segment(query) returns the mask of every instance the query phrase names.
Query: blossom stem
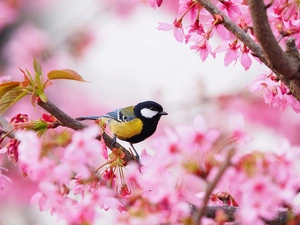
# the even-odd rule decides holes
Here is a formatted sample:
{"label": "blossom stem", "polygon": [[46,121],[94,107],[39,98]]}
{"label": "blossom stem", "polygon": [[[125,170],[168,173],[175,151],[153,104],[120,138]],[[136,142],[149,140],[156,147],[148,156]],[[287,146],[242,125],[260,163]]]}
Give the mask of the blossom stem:
{"label": "blossom stem", "polygon": [[4,135],[1,136],[1,141],[0,144],[3,140],[3,139],[10,135],[10,134],[16,130],[16,128],[14,128],[12,129],[4,134]]}
{"label": "blossom stem", "polygon": [[10,129],[14,129],[13,128],[9,122],[7,121],[3,115],[0,115],[0,127],[2,128],[1,133],[8,133],[8,132],[10,133],[6,135],[10,137],[10,138],[14,138],[14,133],[10,131],[12,130]]}
{"label": "blossom stem", "polygon": [[199,4],[197,2],[193,2],[193,5],[192,3],[186,11],[185,11],[178,21],[182,21],[184,17],[190,9],[196,5],[197,4]]}
{"label": "blossom stem", "polygon": [[96,173],[102,168],[108,164],[108,162],[106,162],[106,163],[100,166],[96,169],[95,168],[94,173]]}
{"label": "blossom stem", "polygon": [[212,182],[207,185],[207,188],[206,193],[204,197],[201,209],[197,210],[195,213],[194,218],[195,224],[200,224],[201,220],[201,219],[205,214],[206,206],[214,189],[223,175],[226,170],[230,165],[231,163],[230,161],[232,157],[234,154],[234,149],[230,149],[228,152],[225,160],[221,166],[217,174]]}

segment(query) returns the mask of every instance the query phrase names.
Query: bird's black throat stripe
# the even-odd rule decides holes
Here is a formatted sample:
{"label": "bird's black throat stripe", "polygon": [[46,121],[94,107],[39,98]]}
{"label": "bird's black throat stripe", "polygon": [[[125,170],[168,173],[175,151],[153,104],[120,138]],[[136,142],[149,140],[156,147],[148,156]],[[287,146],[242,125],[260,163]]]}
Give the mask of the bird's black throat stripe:
{"label": "bird's black throat stripe", "polygon": [[142,118],[143,125],[141,133],[135,136],[128,139],[126,139],[126,141],[134,144],[142,141],[146,139],[152,135],[156,130],[158,122],[160,118],[160,116],[156,116],[156,117],[150,119],[146,119]]}

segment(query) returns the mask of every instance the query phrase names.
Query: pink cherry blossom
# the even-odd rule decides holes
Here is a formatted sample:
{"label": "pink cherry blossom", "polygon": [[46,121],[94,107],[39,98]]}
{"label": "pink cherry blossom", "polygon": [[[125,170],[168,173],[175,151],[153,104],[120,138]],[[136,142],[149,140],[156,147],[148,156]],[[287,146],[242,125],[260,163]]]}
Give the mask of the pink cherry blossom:
{"label": "pink cherry blossom", "polygon": [[204,153],[210,150],[213,143],[219,137],[220,133],[218,129],[212,129],[208,128],[208,127],[205,120],[202,115],[197,115],[194,120],[194,122],[193,126],[178,126],[177,131],[182,140],[184,140],[185,145],[184,150],[192,153],[196,152],[201,151]]}
{"label": "pink cherry blossom", "polygon": [[285,98],[289,104],[293,109],[296,113],[300,113],[300,102],[292,95],[286,95]]}
{"label": "pink cherry blossom", "polygon": [[231,138],[238,143],[243,145],[247,144],[250,140],[249,136],[245,131],[244,125],[245,123],[244,118],[242,114],[234,114],[236,115],[232,115],[229,119],[231,130]]}
{"label": "pink cherry blossom", "polygon": [[209,43],[206,38],[203,37],[203,38],[194,43],[196,44],[190,47],[190,49],[195,50],[199,53],[200,59],[204,62],[210,53],[213,57],[215,57],[215,53],[211,50],[211,47]]}
{"label": "pink cherry blossom", "polygon": [[240,56],[240,52],[239,52],[235,49],[230,49],[226,52],[224,60],[224,65],[227,67],[230,63],[234,61],[235,63]]}
{"label": "pink cherry blossom", "polygon": [[[187,44],[190,40],[190,38],[193,40],[197,40],[197,39],[202,37],[200,36],[204,34],[204,30],[203,25],[198,21],[200,20],[195,20],[195,21],[190,27],[186,36],[186,42]],[[194,38],[191,38],[192,37]]]}
{"label": "pink cherry blossom", "polygon": [[[36,162],[39,160],[41,152],[41,143],[36,134],[32,131],[21,131],[16,134],[17,136],[17,138],[20,142],[18,149],[19,149],[19,159],[21,163],[26,163],[26,164],[30,162]],[[30,151],[26,150],[29,149],[30,149]]]}
{"label": "pink cherry blossom", "polygon": [[[241,210],[237,213],[238,220],[249,222],[249,224],[260,221],[262,217],[269,220],[277,216],[278,211],[275,209],[283,205],[291,203],[293,198],[299,189],[299,172],[296,168],[296,163],[300,158],[300,149],[291,147],[287,142],[283,142],[280,146],[271,153],[255,152],[247,154],[243,153],[240,153],[233,158],[232,163],[233,167],[229,168],[218,185],[218,188],[227,188],[237,201]],[[241,185],[236,185],[238,183]]]}
{"label": "pink cherry blossom", "polygon": [[[130,212],[136,212],[132,215],[125,213],[120,217],[122,221],[126,220],[128,224],[132,224],[136,221],[142,222],[144,224],[152,224],[156,221],[173,224],[178,224],[181,219],[188,217],[189,213],[189,205],[185,199],[180,186],[177,181],[181,174],[179,170],[183,171],[180,165],[175,162],[173,163],[169,160],[164,160],[166,155],[158,152],[153,156],[144,153],[141,157],[142,163],[143,161],[142,173],[138,172],[136,165],[130,165],[126,172],[125,177],[129,177],[128,182],[131,194],[126,196],[127,202],[130,203]],[[142,213],[146,216],[142,218],[133,216],[138,214]],[[151,178],[159,176],[161,179],[151,179]],[[171,159],[173,154],[170,153]]]}
{"label": "pink cherry blossom", "polygon": [[179,4],[178,15],[183,15],[188,14],[188,17],[191,22],[194,21],[196,21],[197,15],[200,9],[201,11],[202,7],[203,6],[201,6],[192,0],[179,0]]}
{"label": "pink cherry blossom", "polygon": [[223,44],[217,47],[214,52],[216,53],[220,53],[226,51],[224,59],[224,65],[227,67],[230,63],[235,62],[240,58],[241,54],[240,49],[240,45],[237,39],[235,41],[231,42],[226,42]]}
{"label": "pink cherry blossom", "polygon": [[272,74],[269,75],[265,74],[261,74],[261,75],[257,77],[255,81],[252,84],[248,85],[250,91],[258,93],[263,96],[264,99],[266,103],[272,106],[279,107],[283,110],[287,107],[289,103],[288,104],[287,98],[293,104],[294,104],[296,109],[297,109],[297,105],[290,97],[286,98],[289,94],[289,90],[288,89],[282,81],[278,80],[276,80],[276,77]]}
{"label": "pink cherry blossom", "polygon": [[183,42],[185,37],[184,31],[182,27],[182,22],[180,19],[178,22],[176,18],[173,23],[174,24],[163,23],[159,23],[159,26],[157,28],[158,30],[169,31],[173,31],[174,36],[177,41],[179,42]]}
{"label": "pink cherry blossom", "polygon": [[0,149],[0,153],[7,153],[9,159],[14,161],[16,164],[18,161],[18,146],[19,142],[15,139],[10,139],[9,143],[4,147],[5,148]]}
{"label": "pink cherry blossom", "polygon": [[223,0],[225,1],[220,1],[217,5],[220,9],[222,11],[228,15],[228,16],[234,20],[237,19],[235,18],[242,15],[242,14],[239,8],[242,4],[240,3],[242,2],[241,0],[232,2],[233,1],[227,0]]}
{"label": "pink cherry blossom", "polygon": [[74,134],[72,141],[66,148],[63,155],[63,161],[74,171],[78,174],[84,179],[88,178],[90,175],[90,171],[89,166],[97,167],[97,159],[102,155],[102,149],[100,143],[94,137],[99,133],[99,129],[95,126],[94,126],[87,129],[82,133],[79,132]]}
{"label": "pink cherry blossom", "polygon": [[252,60],[251,58],[247,52],[243,52],[241,56],[241,63],[244,68],[246,71],[250,68],[252,64]]}
{"label": "pink cherry blossom", "polygon": [[274,185],[274,184],[270,178],[262,176],[263,177],[257,176],[252,179],[246,181],[242,184],[240,188],[247,193],[247,195],[243,195],[242,204],[240,202],[240,207],[241,211],[239,211],[237,217],[242,219],[244,221],[248,221],[250,225],[259,221],[263,218],[270,220],[274,218],[277,214],[275,205],[280,205],[281,201],[280,198],[276,197],[280,191],[280,188]]}

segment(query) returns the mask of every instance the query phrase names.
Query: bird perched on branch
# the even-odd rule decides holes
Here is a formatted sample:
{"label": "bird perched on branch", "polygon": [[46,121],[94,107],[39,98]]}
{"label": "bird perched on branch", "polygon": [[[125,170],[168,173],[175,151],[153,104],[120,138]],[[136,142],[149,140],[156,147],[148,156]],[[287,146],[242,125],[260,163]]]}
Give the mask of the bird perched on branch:
{"label": "bird perched on branch", "polygon": [[142,141],[149,137],[156,131],[157,125],[162,115],[168,115],[168,113],[164,112],[161,105],[153,101],[146,101],[137,104],[137,105],[118,109],[101,116],[95,116],[81,117],[75,118],[80,121],[85,120],[95,120],[99,119],[108,125],[110,130],[114,136],[114,140],[117,138],[121,140],[129,142],[134,151],[136,155],[135,156],[139,163],[139,156],[133,145],[134,144]]}

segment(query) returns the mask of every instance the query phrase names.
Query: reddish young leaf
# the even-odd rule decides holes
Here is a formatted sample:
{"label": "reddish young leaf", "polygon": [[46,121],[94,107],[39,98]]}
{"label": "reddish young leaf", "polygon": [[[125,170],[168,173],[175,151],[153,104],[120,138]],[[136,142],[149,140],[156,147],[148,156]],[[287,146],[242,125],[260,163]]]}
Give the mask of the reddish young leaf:
{"label": "reddish young leaf", "polygon": [[23,74],[24,80],[20,83],[20,87],[21,86],[25,88],[28,87],[31,83],[32,82],[31,77],[27,76],[29,75],[25,73],[25,71],[19,68],[19,69]]}
{"label": "reddish young leaf", "polygon": [[58,79],[66,79],[80,81],[84,82],[85,80],[76,72],[72,70],[68,69],[64,69],[62,70],[54,70],[50,71],[47,75],[49,80]]}
{"label": "reddish young leaf", "polygon": [[47,80],[43,85],[42,90],[46,90],[45,89],[53,84],[54,83],[49,80]]}

